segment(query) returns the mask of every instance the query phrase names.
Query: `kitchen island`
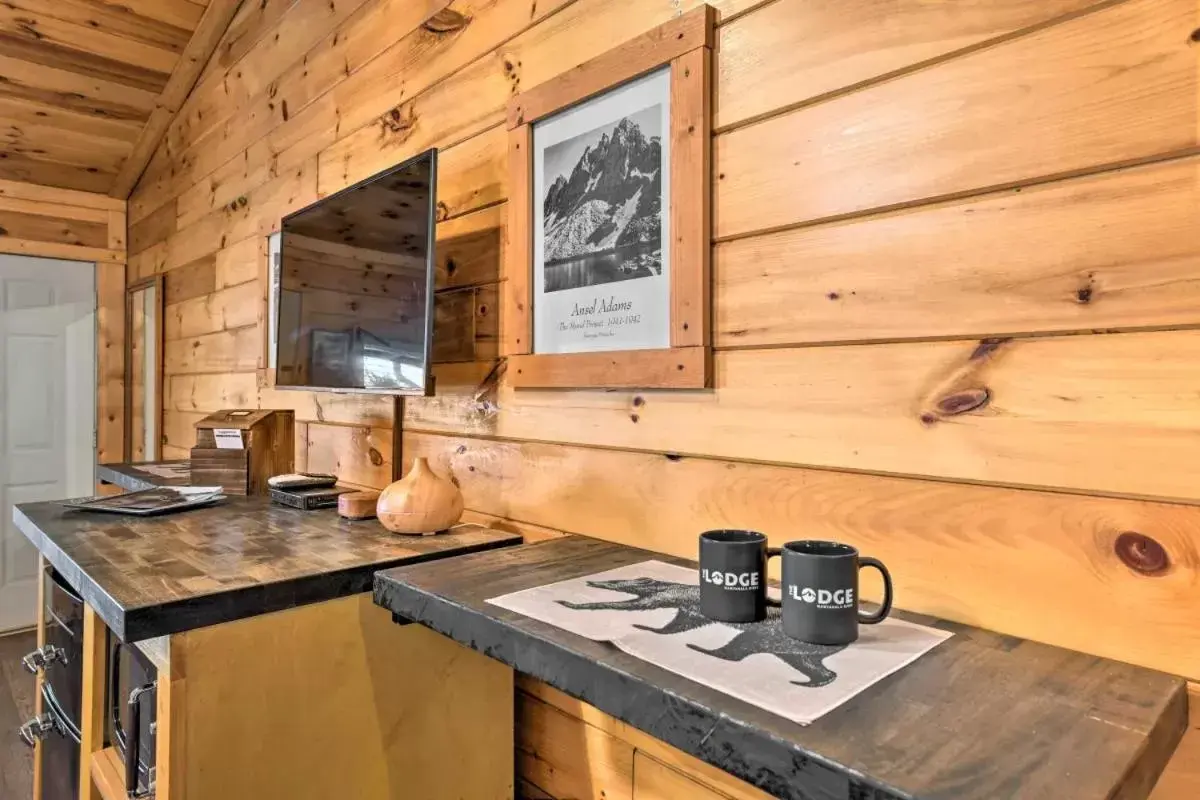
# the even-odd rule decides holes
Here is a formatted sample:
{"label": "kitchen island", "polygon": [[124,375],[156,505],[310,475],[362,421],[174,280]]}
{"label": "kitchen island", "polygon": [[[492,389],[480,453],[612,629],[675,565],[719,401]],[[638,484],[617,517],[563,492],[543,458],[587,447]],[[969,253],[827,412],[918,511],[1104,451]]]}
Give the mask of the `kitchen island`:
{"label": "kitchen island", "polygon": [[[80,798],[123,798],[126,780],[120,755],[106,739],[109,635],[140,650],[157,671],[153,790],[158,800],[232,800],[243,798],[512,798],[513,675],[510,669],[417,625],[395,626],[389,613],[372,604],[369,589],[376,570],[518,544],[520,536],[469,525],[432,537],[396,536],[373,520],[349,522],[331,510],[303,511],[274,505],[264,498],[229,498],[215,506],[150,518],[70,510],[53,501],[15,506],[14,522],[83,602]],[[454,768],[469,755],[471,770]]]}

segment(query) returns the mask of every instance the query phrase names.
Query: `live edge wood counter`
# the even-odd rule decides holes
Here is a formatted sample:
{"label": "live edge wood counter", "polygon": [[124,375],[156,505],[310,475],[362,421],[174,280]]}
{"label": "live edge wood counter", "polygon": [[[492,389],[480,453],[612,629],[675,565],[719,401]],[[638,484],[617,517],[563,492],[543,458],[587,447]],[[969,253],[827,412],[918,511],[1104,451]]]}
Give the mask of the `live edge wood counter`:
{"label": "live edge wood counter", "polygon": [[954,636],[918,661],[871,688],[806,728],[628,655],[607,643],[595,642],[484,602],[494,596],[652,559],[694,566],[685,560],[582,537],[567,538],[383,572],[376,578],[375,603],[499,660],[778,797],[794,800],[911,800],[1097,800],[1146,798],[1183,733],[1188,712],[1183,680],[1141,668],[952,623],[907,615],[901,616],[954,631]]}

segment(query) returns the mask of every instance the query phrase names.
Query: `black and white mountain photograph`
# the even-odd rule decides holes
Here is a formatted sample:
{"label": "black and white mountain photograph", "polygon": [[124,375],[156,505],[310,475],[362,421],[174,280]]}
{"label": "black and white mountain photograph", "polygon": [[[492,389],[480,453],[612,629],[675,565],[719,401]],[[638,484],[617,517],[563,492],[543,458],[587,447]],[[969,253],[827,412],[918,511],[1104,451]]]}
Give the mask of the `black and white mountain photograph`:
{"label": "black and white mountain photograph", "polygon": [[543,261],[545,273],[544,292],[551,292],[663,275],[662,218],[662,106],[656,104],[546,148],[543,153],[545,195],[542,201],[544,242]]}

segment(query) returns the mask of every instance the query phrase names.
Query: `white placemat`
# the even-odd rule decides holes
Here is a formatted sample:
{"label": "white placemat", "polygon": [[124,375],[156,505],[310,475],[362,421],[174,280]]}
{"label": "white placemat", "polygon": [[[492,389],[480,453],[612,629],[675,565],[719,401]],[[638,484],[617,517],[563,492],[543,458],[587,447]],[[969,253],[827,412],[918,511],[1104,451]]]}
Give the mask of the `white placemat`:
{"label": "white placemat", "polygon": [[711,621],[700,614],[697,570],[652,560],[496,597],[487,602],[598,641],[610,641],[625,652],[801,724],[808,724],[910,663],[953,635],[948,632],[893,618],[872,626],[860,626],[860,639],[849,647],[804,644],[787,636],[782,630],[778,609],[771,609],[767,622],[739,625]]}

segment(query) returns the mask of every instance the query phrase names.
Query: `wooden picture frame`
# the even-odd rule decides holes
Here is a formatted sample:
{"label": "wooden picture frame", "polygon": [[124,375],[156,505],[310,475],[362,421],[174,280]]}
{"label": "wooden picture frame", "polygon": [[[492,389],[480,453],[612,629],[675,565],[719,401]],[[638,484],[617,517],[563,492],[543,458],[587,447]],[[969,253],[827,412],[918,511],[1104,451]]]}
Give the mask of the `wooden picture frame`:
{"label": "wooden picture frame", "polygon": [[[502,344],[511,384],[518,388],[640,388],[695,389],[711,385],[711,59],[716,17],[712,6],[701,6],[512,99],[507,116],[509,151],[508,245],[503,265],[505,292]],[[670,208],[660,212],[669,219],[670,344],[668,348],[569,353],[534,353],[534,330],[534,123],[669,65],[670,69],[669,158]]]}

